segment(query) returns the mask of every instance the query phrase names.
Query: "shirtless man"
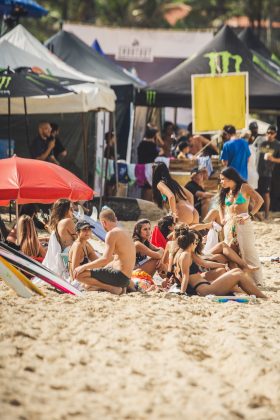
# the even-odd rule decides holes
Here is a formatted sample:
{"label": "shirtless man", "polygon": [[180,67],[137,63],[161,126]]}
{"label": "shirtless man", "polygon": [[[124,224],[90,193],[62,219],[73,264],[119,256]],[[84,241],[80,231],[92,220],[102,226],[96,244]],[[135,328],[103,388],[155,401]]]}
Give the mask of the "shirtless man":
{"label": "shirtless man", "polygon": [[110,209],[101,211],[99,218],[102,225],[107,233],[105,240],[105,248],[103,256],[94,261],[75,268],[73,275],[79,281],[87,286],[87,290],[101,290],[110,292],[114,294],[122,294],[122,289],[129,286],[132,272],[134,267],[136,256],[135,246],[129,233],[124,229],[117,226],[117,219],[115,213]]}

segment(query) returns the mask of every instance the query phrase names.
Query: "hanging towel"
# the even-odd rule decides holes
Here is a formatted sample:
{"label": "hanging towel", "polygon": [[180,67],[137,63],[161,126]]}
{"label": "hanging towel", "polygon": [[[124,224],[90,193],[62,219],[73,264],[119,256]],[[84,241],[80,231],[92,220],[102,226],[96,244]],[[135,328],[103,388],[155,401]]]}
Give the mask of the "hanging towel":
{"label": "hanging towel", "polygon": [[135,169],[136,168],[136,164],[132,163],[128,164],[127,163],[127,168],[128,176],[130,181],[129,182],[130,185],[134,184],[136,180]]}
{"label": "hanging towel", "polygon": [[135,171],[137,185],[140,187],[142,187],[144,186],[146,182],[145,173],[145,164],[136,164]]}
{"label": "hanging towel", "polygon": [[127,166],[127,164],[125,163],[118,162],[118,181],[123,184],[128,184],[129,180]]}
{"label": "hanging towel", "polygon": [[198,161],[198,167],[199,169],[206,168],[209,176],[213,173],[213,168],[211,158],[208,156],[202,156],[197,159]]}
{"label": "hanging towel", "polygon": [[153,163],[147,163],[149,164],[145,164],[145,175],[146,179],[150,186],[152,186],[153,172]]}

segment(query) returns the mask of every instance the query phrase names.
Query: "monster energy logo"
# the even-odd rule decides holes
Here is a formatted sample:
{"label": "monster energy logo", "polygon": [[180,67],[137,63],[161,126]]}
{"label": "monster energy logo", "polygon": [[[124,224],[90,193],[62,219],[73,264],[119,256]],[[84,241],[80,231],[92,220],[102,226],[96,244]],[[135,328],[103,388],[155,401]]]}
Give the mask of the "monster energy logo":
{"label": "monster energy logo", "polygon": [[11,77],[7,76],[1,76],[0,79],[0,90],[2,90],[7,89],[11,81]]}
{"label": "monster energy logo", "polygon": [[258,66],[272,77],[280,81],[280,75],[279,75],[270,68],[266,64],[262,59],[254,54],[253,57],[253,62],[258,65]]}
{"label": "monster energy logo", "polygon": [[[221,52],[211,52],[204,55],[204,57],[209,58],[209,62],[210,70],[211,74],[214,75],[220,72],[223,73],[228,73],[229,71],[230,60],[234,61],[235,68],[235,72],[239,72],[240,71],[240,67],[243,60],[241,56],[239,55],[234,55],[227,51],[223,51]],[[221,67],[219,70],[220,64],[219,65],[221,59]]]}
{"label": "monster energy logo", "polygon": [[146,101],[149,106],[155,105],[156,99],[156,91],[149,90],[147,91],[146,92]]}

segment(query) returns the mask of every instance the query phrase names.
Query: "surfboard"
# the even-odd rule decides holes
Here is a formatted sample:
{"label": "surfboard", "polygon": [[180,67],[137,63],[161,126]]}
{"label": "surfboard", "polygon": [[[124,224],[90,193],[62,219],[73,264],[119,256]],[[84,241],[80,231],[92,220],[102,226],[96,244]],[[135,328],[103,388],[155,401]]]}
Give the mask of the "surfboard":
{"label": "surfboard", "polygon": [[7,268],[14,273],[23,284],[32,291],[44,297],[46,296],[44,292],[34,284],[21,272],[10,263],[2,257],[0,255],[0,258],[3,264],[6,265]]}
{"label": "surfboard", "polygon": [[4,282],[7,286],[14,290],[18,296],[25,298],[29,298],[33,296],[32,292],[27,288],[25,286],[11,270],[3,263],[3,260],[0,256],[0,277]]}
{"label": "surfboard", "polygon": [[69,283],[59,277],[54,273],[47,269],[42,265],[38,266],[35,261],[30,262],[28,259],[23,258],[15,253],[6,250],[0,247],[0,255],[10,262],[14,266],[28,274],[39,277],[42,280],[59,290],[65,293],[72,294],[78,296],[84,295],[77,289]]}

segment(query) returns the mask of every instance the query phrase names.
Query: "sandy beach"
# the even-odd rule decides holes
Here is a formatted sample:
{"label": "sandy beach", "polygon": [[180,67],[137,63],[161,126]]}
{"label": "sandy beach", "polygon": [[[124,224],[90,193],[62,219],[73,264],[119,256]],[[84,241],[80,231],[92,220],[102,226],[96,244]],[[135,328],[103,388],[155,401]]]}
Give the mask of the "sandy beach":
{"label": "sandy beach", "polygon": [[[133,294],[118,297],[104,293],[88,293],[82,298],[75,298],[46,288],[47,298],[36,296],[27,300],[18,297],[4,285],[0,283],[0,378],[1,420],[134,419],[250,419],[259,420],[280,419],[280,263],[265,262],[263,266],[265,283],[264,289],[269,297],[269,301],[259,301],[255,304],[215,303],[205,298],[196,297],[188,298],[167,293]],[[262,257],[280,254],[280,219],[268,222],[255,223],[258,250]]]}

